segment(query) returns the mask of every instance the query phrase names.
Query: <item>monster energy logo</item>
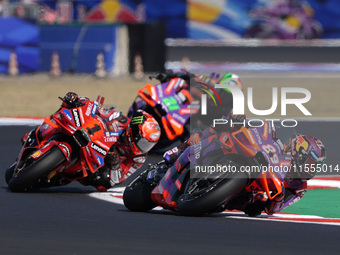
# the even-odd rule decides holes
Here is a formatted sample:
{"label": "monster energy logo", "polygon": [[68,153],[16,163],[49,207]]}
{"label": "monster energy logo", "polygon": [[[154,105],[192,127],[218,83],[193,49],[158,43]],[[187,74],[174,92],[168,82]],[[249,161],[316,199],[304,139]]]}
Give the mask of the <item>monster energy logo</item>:
{"label": "monster energy logo", "polygon": [[138,124],[142,124],[143,122],[143,117],[145,116],[135,116],[137,117],[133,117],[131,121],[132,125]]}

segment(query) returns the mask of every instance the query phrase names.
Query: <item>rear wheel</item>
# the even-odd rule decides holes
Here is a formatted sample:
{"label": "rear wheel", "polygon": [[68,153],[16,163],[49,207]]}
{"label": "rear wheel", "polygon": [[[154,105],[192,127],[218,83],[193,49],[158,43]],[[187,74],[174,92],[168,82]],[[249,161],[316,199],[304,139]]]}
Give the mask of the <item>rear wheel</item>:
{"label": "rear wheel", "polygon": [[[8,180],[8,188],[12,191],[17,192],[21,192],[27,190],[37,183],[40,179],[56,168],[65,161],[65,156],[58,147],[54,147],[40,158],[35,161],[31,164],[23,169],[16,175],[13,176],[13,172],[12,175],[13,177]],[[6,174],[7,177],[7,171]]]}

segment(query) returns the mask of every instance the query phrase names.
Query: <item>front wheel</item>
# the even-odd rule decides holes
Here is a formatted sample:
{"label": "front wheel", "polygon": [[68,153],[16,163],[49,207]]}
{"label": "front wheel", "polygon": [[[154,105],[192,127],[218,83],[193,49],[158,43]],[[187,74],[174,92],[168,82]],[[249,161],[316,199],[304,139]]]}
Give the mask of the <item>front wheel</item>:
{"label": "front wheel", "polygon": [[6,183],[8,184],[11,178],[12,178],[17,164],[15,163],[14,163],[6,170],[5,177]]}
{"label": "front wheel", "polygon": [[[53,147],[53,148],[40,158],[35,161],[31,164],[23,169],[16,175],[12,175],[13,177],[8,180],[8,188],[12,191],[16,192],[20,192],[24,191],[28,189],[34,185],[43,177],[56,168],[66,160],[64,155],[61,150],[57,147]],[[6,179],[8,179],[6,171]]]}
{"label": "front wheel", "polygon": [[152,200],[151,197],[151,193],[155,186],[150,183],[149,184],[146,180],[146,176],[148,172],[148,170],[147,170],[142,173],[127,186],[124,192],[123,196],[123,200],[125,207],[132,211],[142,212],[146,212],[152,209],[157,206]]}
{"label": "front wheel", "polygon": [[216,208],[222,204],[230,200],[234,195],[238,193],[246,187],[249,181],[249,176],[245,173],[238,173],[227,178],[221,179],[216,179],[215,181],[203,180],[198,180],[192,179],[188,180],[187,187],[183,195],[179,197],[178,202],[178,207],[179,211],[182,215],[193,216],[197,216],[212,212]]}

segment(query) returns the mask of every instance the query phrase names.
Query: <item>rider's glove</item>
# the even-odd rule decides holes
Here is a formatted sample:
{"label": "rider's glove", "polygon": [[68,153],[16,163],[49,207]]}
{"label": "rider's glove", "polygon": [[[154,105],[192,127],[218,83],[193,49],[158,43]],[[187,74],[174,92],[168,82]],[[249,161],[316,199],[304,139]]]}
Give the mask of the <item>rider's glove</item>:
{"label": "rider's glove", "polygon": [[105,160],[106,165],[112,170],[116,170],[120,168],[120,157],[116,149],[112,149],[114,150],[110,150],[107,154]]}
{"label": "rider's glove", "polygon": [[68,92],[61,100],[63,101],[62,106],[62,107],[67,108],[73,108],[78,107],[82,105],[81,101],[79,97],[76,93],[72,92]]}

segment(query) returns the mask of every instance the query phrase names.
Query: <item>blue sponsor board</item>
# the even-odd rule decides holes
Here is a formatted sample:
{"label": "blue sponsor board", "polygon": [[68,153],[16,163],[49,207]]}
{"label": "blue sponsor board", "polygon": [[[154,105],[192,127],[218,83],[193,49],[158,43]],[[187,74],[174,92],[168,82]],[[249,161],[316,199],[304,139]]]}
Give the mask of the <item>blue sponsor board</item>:
{"label": "blue sponsor board", "polygon": [[38,46],[39,38],[39,30],[37,26],[33,24],[18,18],[13,17],[5,18],[0,18],[0,73],[8,73],[8,69],[10,56],[12,52],[16,53],[19,73],[26,73],[38,71],[39,65],[39,50]]}
{"label": "blue sponsor board", "polygon": [[114,66],[114,56],[116,49],[116,34],[118,25],[86,25],[44,25],[40,26],[40,50],[41,54],[40,69],[42,71],[49,71],[51,67],[51,60],[53,52],[58,52],[61,70],[63,72],[92,73],[96,72],[96,66],[98,54],[101,53],[104,55],[104,62],[106,71],[111,72]]}
{"label": "blue sponsor board", "polygon": [[[208,0],[171,0],[167,1],[153,0],[120,0],[114,1],[92,0],[87,1],[77,0],[72,2],[72,24],[56,24],[58,19],[54,20],[51,24],[37,25],[28,21],[14,17],[0,18],[0,73],[8,73],[9,60],[12,52],[16,52],[19,73],[27,73],[39,71],[50,71],[53,51],[58,51],[61,70],[62,72],[95,73],[98,53],[103,53],[106,72],[112,71],[115,65],[114,58],[116,51],[117,28],[122,24],[137,23],[150,23],[161,20],[166,22],[168,38],[215,39],[250,38],[299,39],[330,38],[340,38],[340,1],[336,0],[231,0],[226,1]],[[58,4],[66,1],[52,1],[38,1],[47,13],[53,13],[52,17],[58,17]]]}
{"label": "blue sponsor board", "polygon": [[[304,38],[340,38],[340,1],[336,0],[246,0],[230,0],[226,1],[206,0],[171,0],[167,1],[151,0],[117,0],[115,6],[103,0],[93,0],[85,1],[80,0],[72,2],[73,8],[73,19],[84,22],[84,18],[88,22],[136,23],[147,23],[161,20],[167,23],[167,38],[211,39],[254,37],[274,37],[279,39]],[[57,1],[42,1],[50,8],[57,10]],[[269,31],[262,32],[263,27],[269,28]],[[107,13],[116,13],[108,17]],[[82,10],[82,15],[79,15],[79,10]]]}

